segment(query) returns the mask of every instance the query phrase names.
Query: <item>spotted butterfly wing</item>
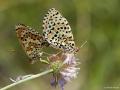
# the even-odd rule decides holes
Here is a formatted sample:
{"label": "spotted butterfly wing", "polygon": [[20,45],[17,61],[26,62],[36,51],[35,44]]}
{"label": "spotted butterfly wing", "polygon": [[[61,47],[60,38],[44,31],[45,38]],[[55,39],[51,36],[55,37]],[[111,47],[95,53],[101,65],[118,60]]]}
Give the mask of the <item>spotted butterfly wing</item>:
{"label": "spotted butterfly wing", "polygon": [[76,49],[75,44],[73,36],[71,29],[71,27],[69,25],[67,20],[54,8],[51,9],[50,8],[48,12],[45,16],[43,22],[43,35],[44,37],[53,48],[61,49],[62,51],[70,53],[73,53],[77,51],[77,47]]}
{"label": "spotted butterfly wing", "polygon": [[42,35],[41,35],[36,31],[28,26],[25,26],[24,24],[20,24],[16,26],[16,33],[21,45],[22,45],[23,48],[26,53],[30,59],[32,63],[36,60],[40,60],[42,54],[41,49],[45,46],[50,45],[46,42],[48,41],[45,41]]}

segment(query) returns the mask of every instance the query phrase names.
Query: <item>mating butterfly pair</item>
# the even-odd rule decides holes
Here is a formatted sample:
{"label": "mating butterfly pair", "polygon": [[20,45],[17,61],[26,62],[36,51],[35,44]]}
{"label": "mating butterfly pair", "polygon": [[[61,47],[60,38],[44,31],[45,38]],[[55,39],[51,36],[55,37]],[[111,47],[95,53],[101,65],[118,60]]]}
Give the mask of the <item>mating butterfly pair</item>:
{"label": "mating butterfly pair", "polygon": [[74,53],[78,51],[78,48],[75,47],[75,44],[72,32],[67,20],[54,8],[51,9],[50,8],[48,12],[45,16],[43,22],[43,35],[40,35],[38,32],[31,28],[22,24],[20,24],[16,26],[16,30],[17,36],[23,48],[28,56],[31,60],[39,60],[41,57],[42,53],[41,49],[44,47],[53,46],[51,47],[59,49],[66,53]]}

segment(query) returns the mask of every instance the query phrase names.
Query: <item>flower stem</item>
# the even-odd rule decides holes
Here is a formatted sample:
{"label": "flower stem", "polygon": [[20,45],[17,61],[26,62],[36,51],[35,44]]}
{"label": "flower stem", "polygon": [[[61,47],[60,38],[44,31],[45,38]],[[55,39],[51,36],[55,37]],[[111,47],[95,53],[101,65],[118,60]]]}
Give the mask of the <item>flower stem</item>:
{"label": "flower stem", "polygon": [[53,72],[53,70],[51,69],[44,71],[40,73],[33,75],[30,77],[24,79],[11,84],[4,87],[0,89],[1,90],[6,90],[15,86],[22,83],[36,78],[47,74]]}

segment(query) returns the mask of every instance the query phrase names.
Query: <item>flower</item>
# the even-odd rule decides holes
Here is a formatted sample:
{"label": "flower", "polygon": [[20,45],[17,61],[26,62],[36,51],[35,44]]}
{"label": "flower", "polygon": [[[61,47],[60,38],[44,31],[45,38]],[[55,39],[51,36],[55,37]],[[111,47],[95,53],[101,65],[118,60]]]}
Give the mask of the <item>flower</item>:
{"label": "flower", "polygon": [[76,78],[79,70],[81,69],[76,66],[78,66],[78,62],[76,60],[76,56],[75,58],[74,54],[66,54],[67,57],[66,58],[64,62],[63,63],[65,67],[67,64],[67,68],[66,66],[62,71],[61,69],[60,73],[64,78],[66,81],[70,81],[72,78]]}
{"label": "flower", "polygon": [[68,82],[72,80],[70,79],[73,79],[77,77],[78,72],[80,69],[79,67],[78,69],[79,62],[76,60],[78,60],[75,56],[74,54],[64,53],[60,54],[54,54],[48,58],[50,61],[50,68],[54,69],[53,70],[53,76],[51,80],[51,85],[56,87],[58,85],[60,86],[62,90],[64,90],[64,85]]}

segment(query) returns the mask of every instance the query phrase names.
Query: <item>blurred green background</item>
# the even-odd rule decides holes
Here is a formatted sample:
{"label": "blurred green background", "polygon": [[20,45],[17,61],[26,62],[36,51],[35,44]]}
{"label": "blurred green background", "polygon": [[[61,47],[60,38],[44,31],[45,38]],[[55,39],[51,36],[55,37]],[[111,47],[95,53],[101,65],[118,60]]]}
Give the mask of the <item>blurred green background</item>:
{"label": "blurred green background", "polygon": [[[87,40],[88,42],[80,51],[77,56],[79,57],[81,63],[80,67],[81,69],[77,79],[76,79],[69,83],[65,86],[65,90],[120,90],[120,0],[0,0],[0,88],[1,88],[11,83],[13,83],[8,79],[11,77],[16,77],[20,75],[33,74],[41,72],[43,70],[42,66],[44,66],[40,63],[30,64],[29,65],[28,58],[20,45],[16,36],[15,29],[15,25],[19,23],[23,23],[32,27],[36,29],[40,32],[42,33],[42,21],[44,16],[50,8],[55,8],[61,12],[63,16],[67,18],[72,29],[74,36],[76,44],[79,48],[81,46],[83,42]],[[10,89],[11,90],[56,90],[56,89],[51,87],[49,82],[50,76],[51,75],[47,75],[40,78],[35,79],[19,85]],[[59,90],[61,89],[56,88]]]}

